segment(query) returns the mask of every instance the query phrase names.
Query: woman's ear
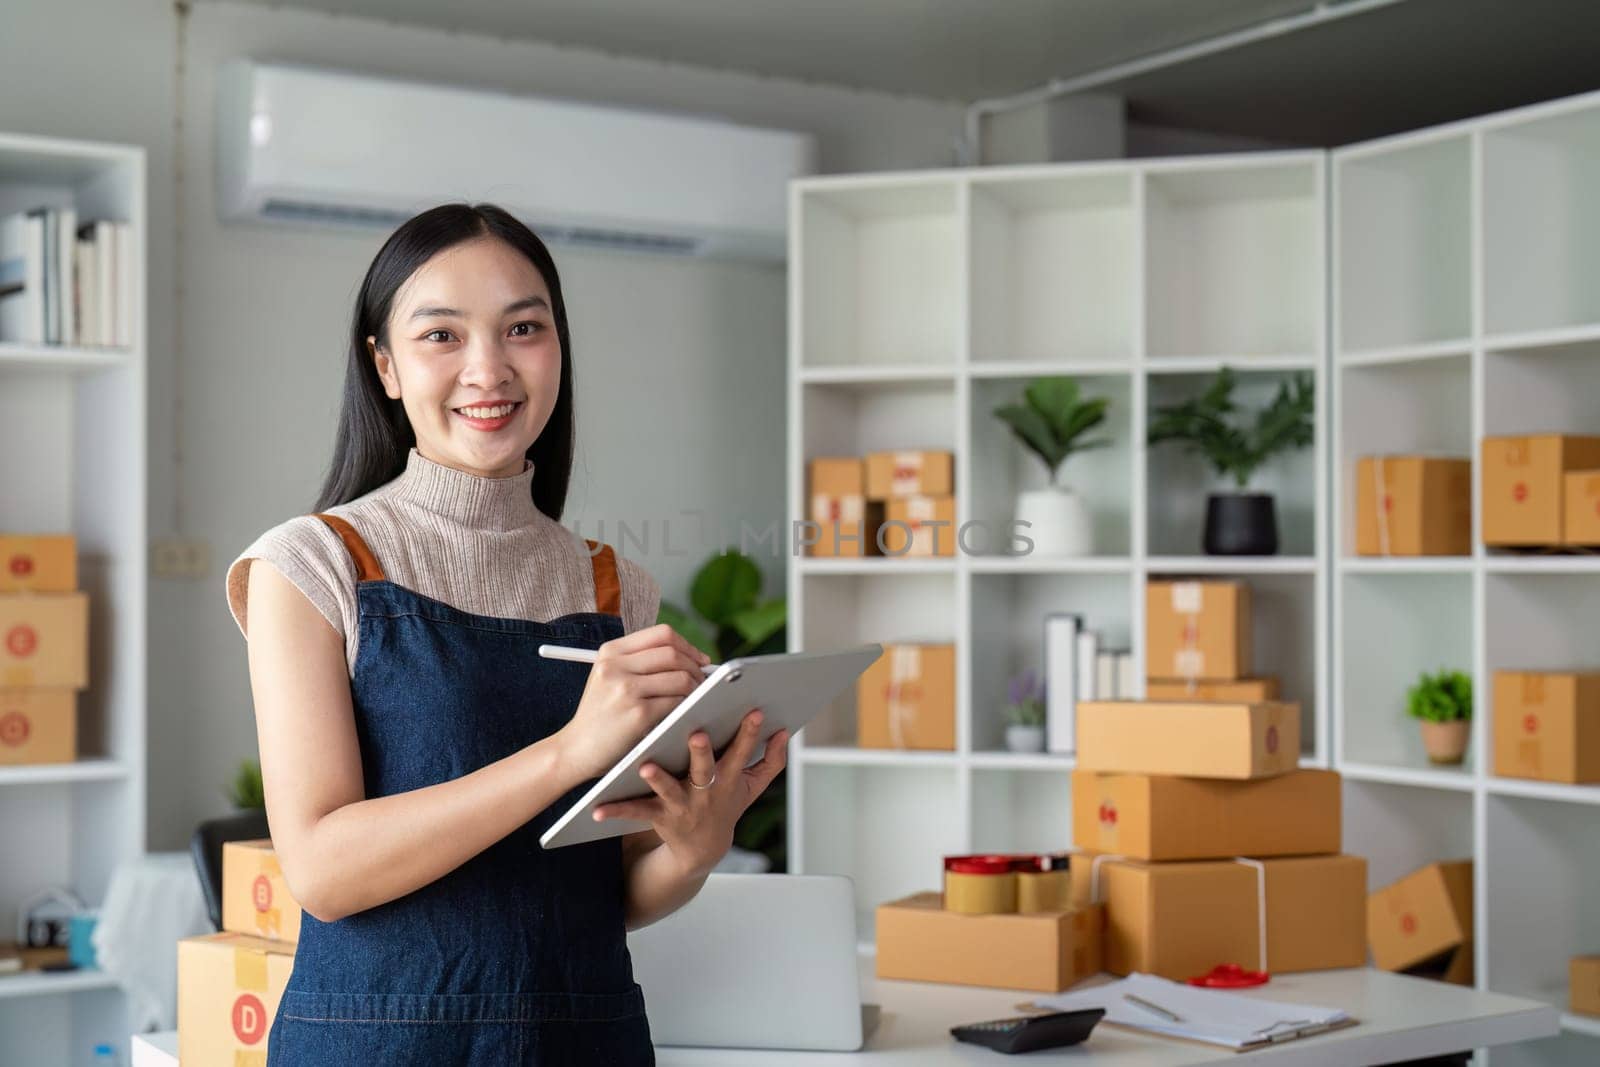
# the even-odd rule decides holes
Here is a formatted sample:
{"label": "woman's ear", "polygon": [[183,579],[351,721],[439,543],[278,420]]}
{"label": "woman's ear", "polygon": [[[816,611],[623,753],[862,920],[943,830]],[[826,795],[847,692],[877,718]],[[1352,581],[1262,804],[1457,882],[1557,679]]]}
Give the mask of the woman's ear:
{"label": "woman's ear", "polygon": [[391,356],[378,346],[375,336],[369,335],[366,342],[369,353],[373,359],[386,393],[392,399],[399,399],[401,395],[399,379]]}

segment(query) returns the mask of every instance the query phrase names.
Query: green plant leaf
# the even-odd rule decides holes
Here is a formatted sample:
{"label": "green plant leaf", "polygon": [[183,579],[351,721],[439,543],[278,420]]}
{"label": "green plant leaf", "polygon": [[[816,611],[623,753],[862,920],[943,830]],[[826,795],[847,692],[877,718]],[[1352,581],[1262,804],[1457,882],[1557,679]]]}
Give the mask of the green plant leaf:
{"label": "green plant leaf", "polygon": [[786,625],[787,608],[785,598],[775,598],[763,602],[734,616],[729,623],[744,641],[736,655],[747,655]]}
{"label": "green plant leaf", "polygon": [[263,781],[260,766],[256,760],[245,759],[238,766],[226,792],[228,798],[235,808],[242,810],[264,810],[265,806]]}
{"label": "green plant leaf", "polygon": [[1407,712],[1411,717],[1430,722],[1447,722],[1473,718],[1471,676],[1459,671],[1442,670],[1433,675],[1423,673],[1407,693]]}
{"label": "green plant leaf", "polygon": [[1231,368],[1223,366],[1203,393],[1180,402],[1155,408],[1147,434],[1147,443],[1178,442],[1185,453],[1197,455],[1209,463],[1220,477],[1231,477],[1240,488],[1246,488],[1259,466],[1281,451],[1309,446],[1314,440],[1314,386],[1310,375],[1300,374],[1291,382],[1282,382],[1272,402],[1258,413],[1249,431],[1231,418],[1238,412],[1232,396],[1237,379]]}
{"label": "green plant leaf", "polygon": [[755,605],[760,590],[762,579],[761,572],[754,562],[741,553],[735,551],[713,555],[699,570],[692,582],[690,597],[694,609],[715,626],[725,626],[737,614]]}
{"label": "green plant leaf", "polygon": [[659,604],[656,622],[665,622],[698,649],[715,658],[718,654],[714,638],[701,622],[674,604],[663,601]]}
{"label": "green plant leaf", "polygon": [[995,409],[994,413],[1009,425],[1018,439],[1035,453],[1045,465],[1052,478],[1066,454],[1057,444],[1048,419],[1030,407],[1009,403]]}

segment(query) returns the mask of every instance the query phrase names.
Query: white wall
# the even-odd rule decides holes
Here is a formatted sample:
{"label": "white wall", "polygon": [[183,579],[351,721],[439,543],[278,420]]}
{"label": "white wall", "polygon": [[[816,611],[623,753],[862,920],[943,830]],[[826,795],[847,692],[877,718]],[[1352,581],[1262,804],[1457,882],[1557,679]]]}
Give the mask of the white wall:
{"label": "white wall", "polygon": [[[199,819],[225,810],[222,787],[237,760],[255,754],[244,646],[227,613],[221,582],[225,564],[263,529],[310,509],[331,451],[344,358],[341,346],[358,281],[383,236],[219,224],[212,187],[212,83],[218,63],[241,55],[518,92],[707,115],[815,133],[825,172],[949,166],[962,114],[954,105],[642,61],[526,42],[517,43],[246,4],[198,3],[182,22],[166,0],[15,0],[0,15],[0,129],[139,143],[150,152],[151,535],[195,537],[210,543],[213,572],[199,581],[151,580],[150,847],[179,848]],[[573,325],[580,445],[566,520],[656,520],[650,554],[632,553],[654,572],[668,596],[681,599],[701,553],[665,558],[659,542],[660,520],[674,519],[674,547],[689,541],[685,508],[736,529],[741,517],[759,529],[783,516],[785,285],[781,269],[556,249]],[[492,145],[454,145],[441,130],[438,145],[492,166]],[[186,66],[181,117],[175,105],[178,60]],[[781,560],[770,560],[769,589],[782,580]],[[181,127],[181,184],[172,178]]]}

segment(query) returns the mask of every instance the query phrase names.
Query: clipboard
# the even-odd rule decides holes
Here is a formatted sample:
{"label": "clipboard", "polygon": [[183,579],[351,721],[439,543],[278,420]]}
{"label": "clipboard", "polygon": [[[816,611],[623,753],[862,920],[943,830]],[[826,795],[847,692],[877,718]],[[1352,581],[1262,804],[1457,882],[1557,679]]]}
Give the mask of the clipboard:
{"label": "clipboard", "polygon": [[601,804],[654,795],[637,773],[642,764],[652,761],[677,778],[688,772],[690,735],[703,728],[708,733],[714,753],[720,756],[748,711],[759,706],[763,712],[762,735],[751,762],[761,759],[765,741],[783,728],[792,736],[846,689],[882,654],[882,645],[872,644],[838,652],[807,652],[740,657],[725,661],[540,836],[540,845],[547,850],[650,829],[647,822],[615,818],[596,823],[591,812]]}

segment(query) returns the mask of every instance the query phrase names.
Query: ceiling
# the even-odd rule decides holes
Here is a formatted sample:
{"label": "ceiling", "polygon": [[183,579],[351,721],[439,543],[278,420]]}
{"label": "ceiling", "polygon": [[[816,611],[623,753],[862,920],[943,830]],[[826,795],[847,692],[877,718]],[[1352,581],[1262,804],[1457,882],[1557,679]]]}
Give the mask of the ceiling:
{"label": "ceiling", "polygon": [[[267,6],[297,8],[503,38],[523,38],[681,64],[961,102],[1016,93],[1056,79],[1072,78],[1310,9],[1314,0],[452,0],[253,0]],[[1600,87],[1600,65],[1593,61],[1593,43],[1600,40],[1600,4],[1590,0],[1406,0],[1103,86],[1126,96],[1134,119],[1297,144],[1337,144]]]}

